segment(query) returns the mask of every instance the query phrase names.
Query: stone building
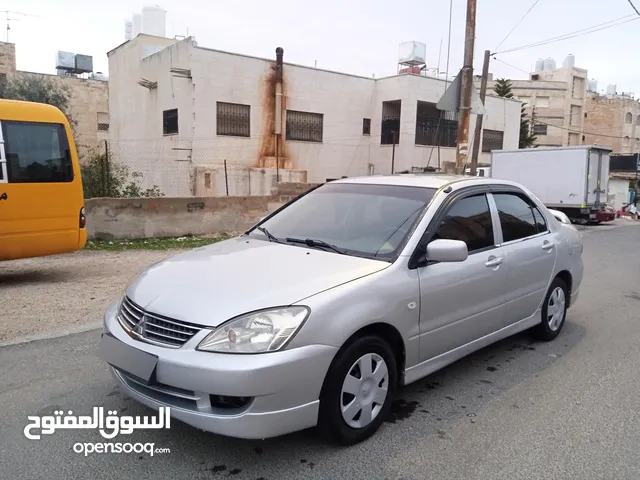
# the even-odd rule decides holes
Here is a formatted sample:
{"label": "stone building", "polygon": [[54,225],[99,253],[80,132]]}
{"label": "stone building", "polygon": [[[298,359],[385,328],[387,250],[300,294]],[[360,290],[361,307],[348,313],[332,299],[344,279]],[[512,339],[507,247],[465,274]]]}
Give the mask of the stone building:
{"label": "stone building", "polygon": [[608,147],[617,153],[640,153],[640,101],[624,94],[601,94],[594,92],[588,92],[586,99],[586,114],[584,130],[585,144],[591,144]]}
{"label": "stone building", "polygon": [[97,147],[104,148],[103,143],[108,137],[109,122],[108,107],[108,83],[103,80],[91,79],[69,76],[61,76],[21,71],[16,70],[16,63],[15,44],[0,42],[0,75],[13,76],[29,76],[46,77],[67,86],[71,92],[70,105],[70,114],[75,122],[74,128],[76,145],[81,158],[86,157],[90,149]]}

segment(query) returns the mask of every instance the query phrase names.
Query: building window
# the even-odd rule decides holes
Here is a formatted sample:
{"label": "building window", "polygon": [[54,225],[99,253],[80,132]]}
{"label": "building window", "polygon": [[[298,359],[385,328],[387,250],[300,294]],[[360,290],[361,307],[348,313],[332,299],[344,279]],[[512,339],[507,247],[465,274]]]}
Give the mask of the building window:
{"label": "building window", "polygon": [[633,120],[633,116],[632,113],[628,112],[625,117],[625,123],[630,124],[632,124]]}
{"label": "building window", "polygon": [[250,137],[250,106],[246,105],[221,102],[217,102],[217,135],[233,136]]}
{"label": "building window", "polygon": [[547,135],[547,127],[549,127],[545,124],[535,124],[533,129],[533,133],[536,135]]}
{"label": "building window", "polygon": [[486,153],[495,150],[502,150],[503,146],[504,131],[491,130],[487,130],[483,130],[482,148],[482,152]]}
{"label": "building window", "polygon": [[286,139],[311,142],[323,142],[323,114],[287,110],[286,117]]}
{"label": "building window", "polygon": [[540,107],[545,108],[550,106],[550,99],[549,97],[537,96],[536,99],[535,103],[536,107]]}
{"label": "building window", "polygon": [[97,112],[97,130],[100,131],[108,131],[109,129],[109,120],[108,113],[101,112]]}
{"label": "building window", "polygon": [[163,111],[163,134],[165,135],[178,134],[178,109],[172,109]]}
{"label": "building window", "polygon": [[370,135],[371,131],[371,119],[369,118],[363,118],[363,126],[362,131],[363,135]]}
{"label": "building window", "polygon": [[640,126],[640,115],[638,115],[636,119],[636,125]]}
{"label": "building window", "polygon": [[451,147],[456,147],[457,124],[458,125],[456,112],[444,112],[437,109],[436,104],[428,102],[418,101],[417,104],[416,125],[415,144],[420,145],[425,145]]}
{"label": "building window", "polygon": [[581,111],[581,107],[576,105],[571,105],[570,109],[570,113],[569,124],[572,126],[577,126],[579,125],[580,117],[582,116]]}
{"label": "building window", "polygon": [[387,101],[382,103],[381,144],[386,145],[395,143],[399,143],[400,118],[401,116],[401,100],[397,100],[393,101]]}
{"label": "building window", "polygon": [[630,143],[630,138],[629,136],[625,136],[623,139],[623,146],[628,147]]}

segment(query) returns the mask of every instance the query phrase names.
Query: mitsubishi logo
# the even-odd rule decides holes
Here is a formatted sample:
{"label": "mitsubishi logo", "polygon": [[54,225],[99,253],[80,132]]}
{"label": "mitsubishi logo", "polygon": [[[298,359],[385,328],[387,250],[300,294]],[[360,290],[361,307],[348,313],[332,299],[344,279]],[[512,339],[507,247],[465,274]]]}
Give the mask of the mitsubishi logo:
{"label": "mitsubishi logo", "polygon": [[134,328],[135,333],[141,336],[145,336],[144,335],[146,320],[146,316],[143,315],[141,319],[138,323]]}

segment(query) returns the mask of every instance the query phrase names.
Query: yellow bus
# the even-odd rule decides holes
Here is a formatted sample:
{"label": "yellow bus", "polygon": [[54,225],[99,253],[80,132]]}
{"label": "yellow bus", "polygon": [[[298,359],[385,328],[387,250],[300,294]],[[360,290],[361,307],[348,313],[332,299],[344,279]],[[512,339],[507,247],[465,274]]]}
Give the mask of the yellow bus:
{"label": "yellow bus", "polygon": [[44,104],[0,99],[0,261],[65,253],[81,249],[86,243],[86,222],[82,183],[77,153],[69,122],[63,113],[55,107]]}

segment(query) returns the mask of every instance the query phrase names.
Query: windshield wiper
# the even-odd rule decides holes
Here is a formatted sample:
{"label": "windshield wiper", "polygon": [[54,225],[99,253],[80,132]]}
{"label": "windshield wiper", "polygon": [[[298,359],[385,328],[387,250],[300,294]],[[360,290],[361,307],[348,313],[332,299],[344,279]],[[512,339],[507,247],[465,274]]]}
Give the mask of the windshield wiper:
{"label": "windshield wiper", "polygon": [[281,241],[276,237],[269,232],[266,228],[262,227],[256,227],[256,229],[263,233],[269,240],[270,242],[281,243]]}
{"label": "windshield wiper", "polygon": [[291,243],[299,243],[307,245],[309,247],[315,247],[326,248],[340,254],[346,254],[346,252],[338,247],[334,245],[328,243],[322,240],[308,238],[304,239],[295,238],[287,237],[284,241]]}

